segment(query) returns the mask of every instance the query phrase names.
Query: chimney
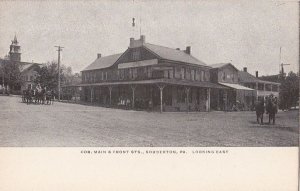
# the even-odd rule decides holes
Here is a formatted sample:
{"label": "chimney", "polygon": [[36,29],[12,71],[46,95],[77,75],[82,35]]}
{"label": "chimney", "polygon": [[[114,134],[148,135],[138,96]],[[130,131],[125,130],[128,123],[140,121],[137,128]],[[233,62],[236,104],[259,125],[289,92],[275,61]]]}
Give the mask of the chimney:
{"label": "chimney", "polygon": [[256,74],[256,78],[258,78],[258,71],[256,71],[255,74]]}
{"label": "chimney", "polygon": [[101,58],[101,54],[99,52],[97,55],[97,59]]}
{"label": "chimney", "polygon": [[247,67],[244,67],[243,70],[245,72],[247,72]]}
{"label": "chimney", "polygon": [[189,46],[187,46],[185,51],[187,54],[191,54],[191,47]]}
{"label": "chimney", "polygon": [[140,38],[141,41],[144,45],[145,41],[145,35],[141,35]]}

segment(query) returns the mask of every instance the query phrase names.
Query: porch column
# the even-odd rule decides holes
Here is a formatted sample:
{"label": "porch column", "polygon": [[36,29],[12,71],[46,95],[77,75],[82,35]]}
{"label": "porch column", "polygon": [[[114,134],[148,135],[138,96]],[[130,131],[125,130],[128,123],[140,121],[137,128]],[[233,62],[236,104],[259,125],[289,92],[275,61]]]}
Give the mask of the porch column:
{"label": "porch column", "polygon": [[273,85],[271,84],[270,83],[271,91],[272,93],[272,91],[273,87],[272,89]]}
{"label": "porch column", "polygon": [[101,86],[99,86],[99,96],[98,94],[99,103],[101,103]]}
{"label": "porch column", "polygon": [[[218,89],[217,92],[217,110],[219,110],[220,106],[220,94],[223,95],[219,92],[223,91]],[[221,109],[220,108],[220,110],[221,110]]]}
{"label": "porch column", "polygon": [[94,89],[91,85],[90,90],[90,101],[92,104],[93,100],[93,89]]}
{"label": "porch column", "polygon": [[135,93],[136,85],[132,85],[130,86],[132,90],[132,108],[136,107],[135,106]]}
{"label": "porch column", "polygon": [[166,85],[159,84],[157,85],[160,90],[160,111],[162,114],[163,110],[163,90],[165,86]]}
{"label": "porch column", "polygon": [[186,98],[187,112],[189,112],[189,97],[190,87],[185,87]]}
{"label": "porch column", "polygon": [[112,91],[113,86],[112,88],[112,86],[108,86],[110,99],[110,105],[111,105]]}
{"label": "porch column", "polygon": [[211,89],[209,87],[207,90],[207,102],[206,111],[209,112],[210,110],[210,93]]}

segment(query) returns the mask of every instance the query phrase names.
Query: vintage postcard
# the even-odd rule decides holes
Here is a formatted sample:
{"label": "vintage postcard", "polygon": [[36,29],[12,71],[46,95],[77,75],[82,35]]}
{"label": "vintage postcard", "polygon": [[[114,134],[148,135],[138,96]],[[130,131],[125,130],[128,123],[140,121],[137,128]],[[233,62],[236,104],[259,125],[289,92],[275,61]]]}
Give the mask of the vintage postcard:
{"label": "vintage postcard", "polygon": [[113,1],[104,0],[44,1],[10,1],[2,0],[0,7],[0,190],[143,190],[279,190],[293,191],[298,189],[299,105],[299,1],[248,1],[226,0],[221,1],[193,0],[157,1],[135,0]]}

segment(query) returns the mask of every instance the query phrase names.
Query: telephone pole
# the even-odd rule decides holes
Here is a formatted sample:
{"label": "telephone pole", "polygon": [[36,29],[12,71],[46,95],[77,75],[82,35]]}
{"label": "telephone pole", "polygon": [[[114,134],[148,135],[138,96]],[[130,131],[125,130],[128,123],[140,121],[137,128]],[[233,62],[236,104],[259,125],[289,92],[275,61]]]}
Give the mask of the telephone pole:
{"label": "telephone pole", "polygon": [[282,61],[282,56],[281,55],[282,51],[282,47],[280,47],[280,57],[279,72],[279,76],[281,76],[281,78],[284,78],[285,74],[284,75],[284,70],[283,66],[287,65],[291,65],[289,64],[284,64]]}
{"label": "telephone pole", "polygon": [[58,48],[57,52],[58,50],[58,101],[60,101],[60,93],[61,89],[60,84],[60,53],[64,47],[58,46],[54,46]]}

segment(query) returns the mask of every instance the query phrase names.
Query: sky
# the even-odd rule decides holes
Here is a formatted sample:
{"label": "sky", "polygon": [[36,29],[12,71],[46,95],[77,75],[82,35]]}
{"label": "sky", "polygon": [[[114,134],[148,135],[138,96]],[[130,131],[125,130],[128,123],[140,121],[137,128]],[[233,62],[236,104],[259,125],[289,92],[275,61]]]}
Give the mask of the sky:
{"label": "sky", "polygon": [[[282,47],[281,62],[289,65],[285,66],[285,71],[298,71],[299,63],[299,6],[297,1],[239,1],[235,0],[213,1],[180,0],[172,1],[143,1],[139,0],[119,1],[65,1],[5,1],[0,1],[0,57],[4,57],[8,52],[11,41],[16,34],[22,50],[22,61],[44,63],[57,59],[57,45],[63,46],[61,62],[67,66],[71,66],[74,72],[79,72],[95,60],[98,52],[104,56],[123,52],[128,48],[130,37],[139,38],[140,33],[146,36],[146,42],[169,47],[183,49],[187,46],[191,46],[191,54],[208,65],[218,63],[232,63],[240,70],[244,67],[248,67],[248,72],[254,74],[257,69],[260,75],[267,75],[278,74],[280,61],[280,47]],[[132,20],[134,16],[136,25],[132,28]]]}

